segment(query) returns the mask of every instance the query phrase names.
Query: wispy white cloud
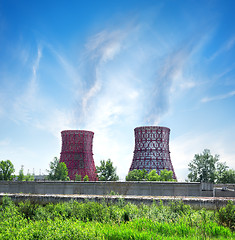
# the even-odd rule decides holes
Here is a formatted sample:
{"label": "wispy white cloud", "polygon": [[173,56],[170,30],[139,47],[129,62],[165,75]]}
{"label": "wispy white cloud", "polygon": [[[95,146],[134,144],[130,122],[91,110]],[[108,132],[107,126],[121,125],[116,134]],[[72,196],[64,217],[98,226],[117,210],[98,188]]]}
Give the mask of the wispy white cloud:
{"label": "wispy white cloud", "polygon": [[149,112],[147,112],[147,118],[149,123],[159,124],[163,116],[168,112],[171,99],[173,99],[175,95],[179,95],[188,90],[197,86],[197,84],[191,72],[189,73],[187,70],[192,63],[192,57],[201,49],[197,46],[202,44],[199,38],[198,42],[194,41],[190,41],[186,43],[179,46],[175,47],[175,50],[170,53],[166,52],[165,55],[165,59],[163,63],[156,72],[157,76],[155,80],[154,91],[150,93],[152,97],[152,101],[156,104],[153,104]]}
{"label": "wispy white cloud", "polygon": [[235,66],[235,63],[234,63],[230,65],[224,69],[219,74],[218,72],[215,76],[215,79],[222,79],[223,78],[234,70]]}
{"label": "wispy white cloud", "polygon": [[24,65],[28,62],[29,58],[29,54],[30,56],[29,51],[27,48],[20,48],[18,52],[17,53],[22,64]]}
{"label": "wispy white cloud", "polygon": [[[58,61],[60,65],[65,72],[71,81],[68,85],[72,86],[70,90],[76,103],[76,107],[75,112],[77,112],[76,121],[76,126],[84,127],[87,120],[92,114],[92,109],[95,108],[94,99],[97,104],[97,96],[99,92],[104,90],[103,86],[103,82],[106,81],[102,75],[104,71],[102,67],[108,63],[108,62],[113,60],[120,50],[124,32],[118,31],[103,31],[91,37],[86,45],[85,53],[80,60],[81,66],[76,63],[71,63],[64,55],[49,44],[46,43],[45,46],[51,51]],[[86,76],[83,76],[82,72],[85,72]]]}
{"label": "wispy white cloud", "polygon": [[[42,57],[42,48],[38,46],[37,53],[34,63],[31,67],[32,71],[32,77],[27,81],[22,93],[16,96],[13,100],[13,110],[10,115],[11,115],[11,119],[19,124],[23,123],[31,126],[37,129],[48,131],[59,139],[60,137],[60,131],[63,129],[71,129],[74,125],[74,119],[73,112],[70,108],[64,109],[52,101],[50,97],[42,93],[40,87],[40,79],[38,75],[40,64]],[[68,63],[65,58],[64,58],[57,53],[56,57],[60,62],[67,74],[71,76],[72,80],[77,83],[77,76],[73,68],[73,66]]]}
{"label": "wispy white cloud", "polygon": [[125,37],[125,32],[120,30],[114,31],[109,32],[104,30],[98,33],[94,36],[89,39],[87,44],[86,45],[87,50],[90,58],[93,59],[99,59],[100,62],[103,63],[113,59],[120,51],[121,49],[121,43],[122,41]]}
{"label": "wispy white cloud", "polygon": [[156,43],[156,48],[149,48],[148,39],[142,36],[146,32],[133,29],[114,31],[105,30],[97,34],[90,39],[86,45],[86,52],[83,63],[83,72],[90,72],[94,73],[88,76],[80,76],[86,84],[84,88],[84,93],[81,98],[83,108],[78,103],[78,108],[84,111],[79,111],[79,116],[83,116],[83,123],[81,127],[95,132],[94,143],[94,154],[97,164],[101,158],[111,158],[118,167],[118,171],[124,180],[124,172],[126,175],[133,157],[134,143],[134,128],[141,125],[150,125],[159,123],[163,115],[168,111],[169,105],[169,99],[176,93],[190,89],[196,86],[196,82],[185,73],[188,64],[196,51],[200,50],[196,41],[176,46],[169,52],[166,48],[163,52],[161,46]]}
{"label": "wispy white cloud", "polygon": [[235,36],[233,36],[225,42],[212,56],[207,60],[212,61],[220,55],[231,50],[234,47],[235,43]]}
{"label": "wispy white cloud", "polygon": [[72,129],[75,127],[74,120],[73,111],[70,110],[72,109],[58,109],[57,107],[53,106],[48,108],[43,112],[43,117],[37,120],[36,118],[34,121],[34,127],[43,130],[50,132],[53,135],[59,139],[60,139],[60,132],[65,129]]}
{"label": "wispy white cloud", "polygon": [[83,87],[83,83],[81,77],[78,73],[78,70],[74,63],[73,64],[60,52],[54,48],[51,44],[45,43],[44,43],[47,48],[51,51],[59,63],[60,65],[60,67],[62,67],[70,81],[72,81],[72,86],[75,87],[76,87],[76,91],[80,93],[78,94],[83,94],[82,91]]}
{"label": "wispy white cloud", "polygon": [[[94,109],[90,105],[94,104],[93,100],[98,94],[106,88],[103,84],[107,85],[110,80],[101,75],[104,73],[104,69],[106,65],[116,57],[122,49],[124,40],[127,36],[127,32],[119,30],[113,31],[109,31],[105,30],[96,34],[90,38],[86,44],[86,50],[85,57],[87,60],[87,66],[84,66],[87,70],[85,72],[89,71],[88,68],[89,65],[91,65],[92,70],[94,73],[87,83],[85,88],[83,90],[84,93],[82,97],[82,108],[85,120],[89,110]],[[84,83],[88,79],[83,79]],[[96,106],[98,101],[95,101]]]}
{"label": "wispy white cloud", "polygon": [[233,47],[235,44],[235,36],[234,36],[228,40],[228,43],[227,41],[224,48],[228,51],[233,48]]}
{"label": "wispy white cloud", "polygon": [[39,65],[42,55],[42,52],[41,47],[38,47],[37,51],[37,55],[36,60],[32,68],[33,70],[33,76],[32,80],[35,81],[36,81],[37,76],[37,72]]}
{"label": "wispy white cloud", "polygon": [[36,59],[32,67],[32,75],[31,79],[27,82],[27,85],[22,94],[18,95],[14,100],[14,108],[13,119],[16,121],[21,121],[27,123],[29,123],[32,118],[32,114],[36,109],[40,108],[40,100],[37,95],[38,90],[37,73],[37,72],[42,55],[42,52],[40,47],[39,46],[37,53]]}
{"label": "wispy white cloud", "polygon": [[202,99],[201,98],[201,102],[206,103],[208,102],[221,100],[229,98],[235,96],[235,91],[230,91],[232,92],[229,92],[225,94],[215,96],[211,97],[206,97]]}
{"label": "wispy white cloud", "polygon": [[101,81],[100,81],[97,79],[94,84],[89,90],[85,93],[84,94],[84,95],[82,99],[82,106],[83,114],[86,116],[88,113],[89,108],[88,104],[89,100],[95,96],[101,89],[102,86]]}
{"label": "wispy white cloud", "polygon": [[[168,111],[170,96],[177,92],[195,87],[195,81],[184,75],[184,70],[188,62],[192,55],[198,47],[198,43],[190,42],[181,46],[175,46],[176,49],[170,52],[165,49],[165,53],[158,44],[155,49],[149,48],[148,39],[143,36],[146,32],[133,25],[132,27],[116,30],[105,30],[98,33],[91,37],[85,45],[86,49],[80,60],[82,66],[77,66],[76,63],[72,63],[64,56],[52,46],[46,44],[72,81],[72,93],[77,106],[74,110],[76,122],[76,126],[85,127],[91,123],[102,126],[109,126],[119,124],[120,119],[124,119],[134,124],[155,124],[159,122],[163,114]],[[163,64],[156,60],[156,56],[166,60]],[[142,71],[149,63],[154,67]],[[161,50],[161,56],[159,56],[159,50]]]}

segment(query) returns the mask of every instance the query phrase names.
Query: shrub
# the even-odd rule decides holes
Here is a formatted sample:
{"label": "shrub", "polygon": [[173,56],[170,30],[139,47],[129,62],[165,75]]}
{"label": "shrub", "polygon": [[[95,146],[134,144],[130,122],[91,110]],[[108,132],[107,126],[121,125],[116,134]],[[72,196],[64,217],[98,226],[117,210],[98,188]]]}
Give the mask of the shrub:
{"label": "shrub", "polygon": [[81,175],[76,174],[75,177],[75,181],[81,181],[82,179],[81,180]]}
{"label": "shrub", "polygon": [[235,229],[235,206],[232,201],[228,201],[226,207],[220,208],[218,211],[217,217],[218,219],[218,223],[224,226],[228,227],[232,230],[234,231]]}
{"label": "shrub", "polygon": [[84,182],[89,181],[89,179],[88,175],[85,175],[83,179]]}
{"label": "shrub", "polygon": [[34,217],[36,210],[38,207],[38,205],[30,202],[31,201],[27,200],[24,202],[20,202],[18,206],[18,210],[20,214],[21,213],[25,218],[28,218],[32,219]]}
{"label": "shrub", "polygon": [[183,201],[171,201],[170,204],[170,210],[175,213],[176,213],[181,216],[181,215],[186,214],[190,211],[191,211],[191,207],[190,206],[183,203]]}

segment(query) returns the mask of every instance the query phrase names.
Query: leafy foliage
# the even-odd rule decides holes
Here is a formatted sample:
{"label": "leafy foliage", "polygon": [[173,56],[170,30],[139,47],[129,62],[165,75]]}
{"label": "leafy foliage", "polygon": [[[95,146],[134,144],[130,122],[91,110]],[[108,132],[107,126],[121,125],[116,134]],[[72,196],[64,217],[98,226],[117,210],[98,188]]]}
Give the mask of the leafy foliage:
{"label": "leafy foliage", "polygon": [[126,181],[142,181],[146,180],[147,176],[147,171],[144,169],[140,170],[142,169],[135,169],[131,171],[130,171],[126,177]]}
{"label": "leafy foliage", "polygon": [[96,166],[96,171],[98,175],[99,180],[102,181],[115,181],[119,180],[119,178],[116,173],[116,169],[113,165],[112,161],[109,158],[107,161],[103,160],[100,161],[100,166]]}
{"label": "leafy foliage", "polygon": [[229,201],[227,205],[219,210],[217,216],[218,216],[218,220],[221,225],[228,227],[234,231],[235,231],[235,206],[232,201]]}
{"label": "leafy foliage", "polygon": [[20,171],[19,172],[18,179],[16,180],[20,181],[23,181],[24,179],[23,166],[22,164]]}
{"label": "leafy foliage", "polygon": [[173,172],[171,171],[165,170],[167,169],[161,170],[160,175],[158,175],[155,169],[154,169],[148,173],[147,172],[145,169],[135,169],[131,171],[130,171],[126,177],[126,181],[175,181],[173,178]]}
{"label": "leafy foliage", "polygon": [[217,162],[216,177],[217,182],[221,182],[221,181],[223,178],[224,173],[228,170],[229,167],[226,165],[226,163]]}
{"label": "leafy foliage", "polygon": [[188,165],[189,169],[188,180],[192,182],[210,182],[215,183],[213,182],[220,183],[235,183],[235,172],[233,169],[229,169],[229,167],[224,163],[219,162],[219,155],[212,156],[210,152],[210,150],[206,149],[205,148],[202,154],[195,154],[194,158]]}
{"label": "leafy foliage", "polygon": [[165,169],[163,170],[161,170],[160,175],[160,181],[177,181],[173,179],[173,172],[171,170],[169,171]]}
{"label": "leafy foliage", "polygon": [[34,175],[29,173],[26,174],[28,175],[24,175],[23,169],[23,165],[22,165],[20,170],[19,173],[17,180],[20,181],[34,181]]}
{"label": "leafy foliage", "polygon": [[215,182],[216,176],[216,164],[219,160],[219,155],[212,156],[209,149],[204,149],[203,153],[201,154],[195,154],[194,158],[189,164],[189,171],[190,173],[188,175],[189,181],[194,182]]}
{"label": "leafy foliage", "polygon": [[147,173],[147,180],[150,181],[160,181],[160,176],[157,174],[155,169],[151,171],[150,171],[148,175]]}
{"label": "leafy foliage", "polygon": [[231,169],[225,169],[222,173],[218,174],[216,181],[218,183],[235,183],[235,170]]}
{"label": "leafy foliage", "polygon": [[35,179],[33,174],[27,173],[24,178],[25,181],[34,181],[34,179]]}
{"label": "leafy foliage", "polygon": [[76,174],[75,177],[75,181],[81,181],[82,179],[81,180],[81,175]]}
{"label": "leafy foliage", "polygon": [[[198,211],[192,210],[189,206],[184,204],[180,201],[173,201],[168,206],[164,206],[161,201],[158,205],[154,202],[150,206],[142,204],[136,205],[130,203],[126,203],[123,199],[117,204],[102,202],[103,203],[91,202],[79,203],[75,201],[54,204],[50,203],[45,205],[41,205],[33,204],[28,201],[19,203],[17,206],[7,197],[3,197],[0,207],[0,239],[121,239],[193,239],[234,239],[235,235],[228,227],[224,226],[224,221],[217,223],[217,215],[213,212],[208,212],[203,209]],[[232,203],[225,208],[231,209]],[[228,210],[229,214],[232,211]]]}
{"label": "leafy foliage", "polygon": [[88,175],[85,175],[83,179],[84,182],[89,181],[89,179]]}
{"label": "leafy foliage", "polygon": [[15,171],[14,167],[11,161],[9,160],[3,161],[3,159],[0,163],[0,180],[11,180],[13,179],[13,175],[12,175]]}
{"label": "leafy foliage", "polygon": [[48,178],[48,180],[58,180],[67,181],[69,180],[67,167],[65,163],[59,161],[61,160],[56,157],[53,158],[55,159],[51,162],[50,163],[50,168]]}

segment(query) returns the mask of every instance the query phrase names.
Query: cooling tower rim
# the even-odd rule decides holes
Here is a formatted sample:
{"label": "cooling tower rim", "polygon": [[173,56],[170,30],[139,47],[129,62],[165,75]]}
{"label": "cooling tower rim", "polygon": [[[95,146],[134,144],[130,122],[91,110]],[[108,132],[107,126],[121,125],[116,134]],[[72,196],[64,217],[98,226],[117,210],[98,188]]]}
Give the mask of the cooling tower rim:
{"label": "cooling tower rim", "polygon": [[137,127],[133,130],[147,129],[154,129],[155,130],[160,129],[164,129],[170,131],[170,128],[162,126],[139,126],[141,127]]}
{"label": "cooling tower rim", "polygon": [[94,136],[94,132],[86,130],[64,130],[60,132],[62,133],[60,134],[77,134],[86,133],[93,134]]}

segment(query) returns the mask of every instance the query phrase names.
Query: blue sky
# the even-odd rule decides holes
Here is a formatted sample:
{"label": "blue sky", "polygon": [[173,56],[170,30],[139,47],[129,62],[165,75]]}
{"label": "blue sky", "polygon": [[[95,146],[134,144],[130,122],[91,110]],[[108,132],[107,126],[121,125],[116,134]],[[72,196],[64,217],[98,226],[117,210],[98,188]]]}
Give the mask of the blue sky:
{"label": "blue sky", "polygon": [[170,143],[171,158],[178,180],[184,180],[187,176],[189,163],[196,153],[200,153],[206,148],[210,149],[213,155],[219,153],[221,162],[226,162],[230,168],[235,168],[235,56],[235,1],[149,1],[32,1],[0,1],[0,160],[10,159],[13,163],[17,174],[22,164],[26,172],[45,173],[54,156],[60,157],[61,145],[61,131],[68,129],[83,129],[94,131],[93,153],[96,165],[103,159],[111,158],[121,179],[127,174],[132,160],[134,147],[134,127],[152,125],[165,126],[171,128]]}

